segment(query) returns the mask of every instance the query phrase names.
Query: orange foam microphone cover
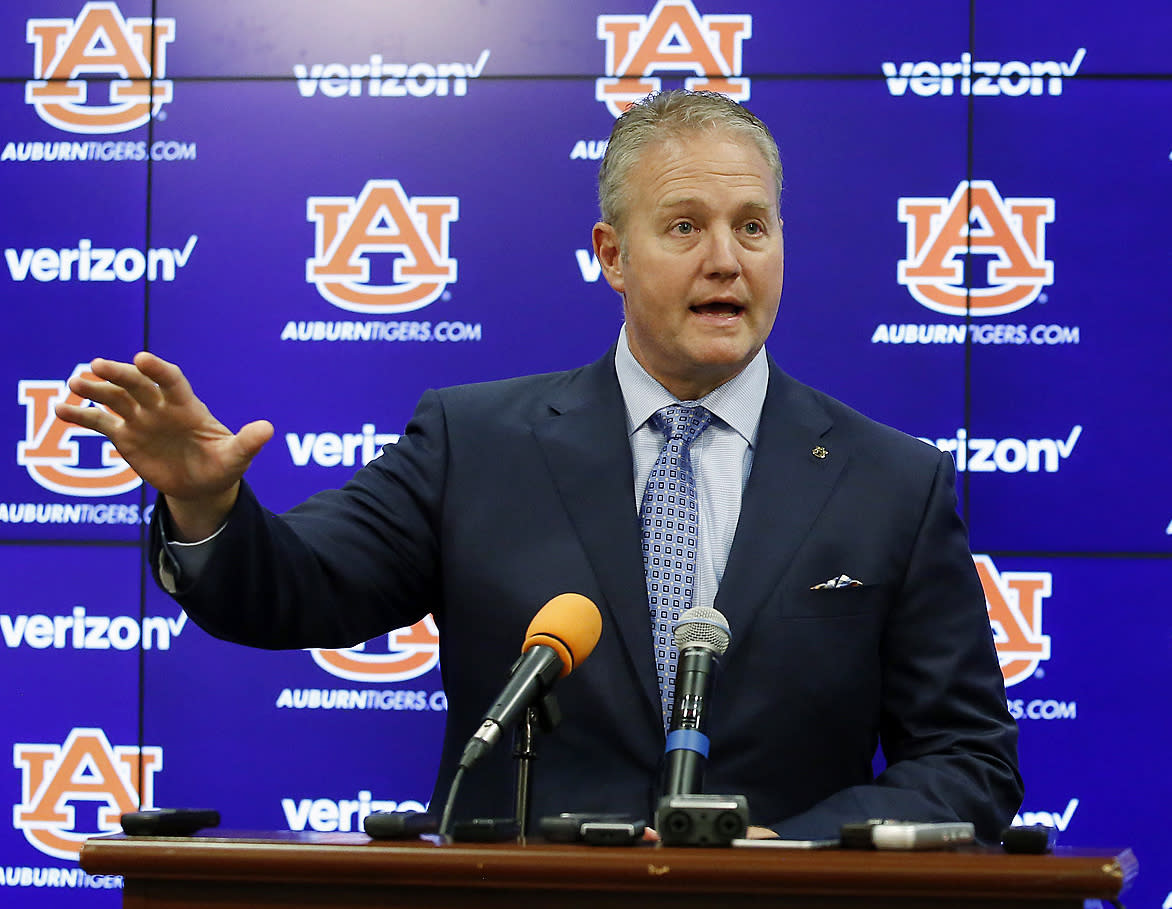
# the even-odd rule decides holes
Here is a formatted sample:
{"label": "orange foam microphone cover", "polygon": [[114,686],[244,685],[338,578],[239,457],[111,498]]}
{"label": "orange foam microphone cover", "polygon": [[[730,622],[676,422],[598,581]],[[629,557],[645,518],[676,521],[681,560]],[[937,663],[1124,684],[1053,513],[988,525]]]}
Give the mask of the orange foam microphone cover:
{"label": "orange foam microphone cover", "polygon": [[564,677],[589,656],[600,638],[602,622],[599,610],[589,598],[577,593],[563,593],[555,597],[539,610],[530,623],[521,649],[523,653],[538,644],[550,647],[557,653],[562,663],[562,668],[559,677]]}

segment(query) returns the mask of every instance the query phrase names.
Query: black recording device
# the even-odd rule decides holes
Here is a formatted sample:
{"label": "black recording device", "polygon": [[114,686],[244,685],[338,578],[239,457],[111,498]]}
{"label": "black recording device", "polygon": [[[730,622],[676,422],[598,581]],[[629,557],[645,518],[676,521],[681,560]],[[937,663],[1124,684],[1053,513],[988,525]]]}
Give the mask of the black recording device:
{"label": "black recording device", "polygon": [[520,827],[515,817],[501,818],[478,818],[462,821],[457,821],[453,824],[451,834],[453,841],[470,842],[503,842],[517,839],[520,835]]}
{"label": "black recording device", "polygon": [[852,849],[915,850],[949,849],[975,842],[975,828],[971,822],[922,822],[893,819],[872,819],[865,822],[843,824],[841,828],[841,846]]}
{"label": "black recording device", "polygon": [[541,818],[539,825],[540,834],[548,841],[562,843],[584,843],[592,845],[631,845],[640,841],[645,833],[645,821],[623,814],[600,814],[571,812]]}
{"label": "black recording device", "polygon": [[539,824],[539,831],[542,837],[551,842],[567,843],[580,841],[582,825],[589,822],[620,822],[632,820],[631,815],[620,813],[565,812],[560,814],[541,817]]}
{"label": "black recording device", "polygon": [[664,796],[660,801],[656,814],[656,829],[664,846],[731,846],[733,840],[745,838],[748,828],[749,812],[746,798],[742,795],[720,795],[684,794]]}
{"label": "black recording device", "polygon": [[424,834],[437,833],[439,824],[438,818],[429,813],[410,811],[380,812],[370,813],[363,821],[363,827],[368,836],[378,839],[402,839],[415,838]]}
{"label": "black recording device", "polygon": [[1057,839],[1057,829],[1051,826],[1038,824],[1039,825],[1012,826],[1002,831],[1001,837],[1003,849],[1008,853],[1017,854],[1044,854],[1052,851]]}
{"label": "black recording device", "polygon": [[220,823],[220,815],[218,811],[210,810],[156,808],[126,813],[121,816],[121,825],[124,832],[131,836],[189,836],[202,829],[218,827]]}
{"label": "black recording device", "polygon": [[628,820],[624,821],[588,821],[581,826],[581,841],[586,844],[600,846],[631,846],[643,840],[646,824],[641,820]]}
{"label": "black recording device", "polygon": [[842,847],[850,849],[874,849],[875,847],[872,835],[872,830],[875,825],[886,823],[881,819],[873,819],[863,822],[844,823],[841,827],[840,835]]}

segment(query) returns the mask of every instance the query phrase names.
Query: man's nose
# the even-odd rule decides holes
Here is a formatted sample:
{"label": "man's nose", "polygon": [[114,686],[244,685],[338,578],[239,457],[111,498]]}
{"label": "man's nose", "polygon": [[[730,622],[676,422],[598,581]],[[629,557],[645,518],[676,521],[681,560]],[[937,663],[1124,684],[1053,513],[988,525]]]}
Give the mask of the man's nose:
{"label": "man's nose", "polygon": [[732,229],[710,231],[707,237],[705,270],[706,274],[723,277],[735,277],[741,273],[740,246]]}

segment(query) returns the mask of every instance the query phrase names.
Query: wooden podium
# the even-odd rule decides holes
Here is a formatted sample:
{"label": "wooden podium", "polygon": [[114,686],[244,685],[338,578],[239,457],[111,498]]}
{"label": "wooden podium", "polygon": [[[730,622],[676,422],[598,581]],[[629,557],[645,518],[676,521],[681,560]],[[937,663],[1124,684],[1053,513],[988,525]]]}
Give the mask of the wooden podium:
{"label": "wooden podium", "polygon": [[369,840],[364,834],[260,833],[211,833],[189,838],[132,838],[120,835],[90,839],[83,844],[80,863],[88,873],[124,875],[124,907],[234,907],[411,907],[477,909],[546,905],[560,909],[640,907],[808,907],[1041,907],[1082,909],[1084,899],[1115,899],[1137,871],[1131,850],[1026,856],[979,848],[961,851],[905,853],[840,850],[799,850],[754,848],[692,849],[645,846],[604,848],[547,844],[441,844],[428,840],[397,843]]}

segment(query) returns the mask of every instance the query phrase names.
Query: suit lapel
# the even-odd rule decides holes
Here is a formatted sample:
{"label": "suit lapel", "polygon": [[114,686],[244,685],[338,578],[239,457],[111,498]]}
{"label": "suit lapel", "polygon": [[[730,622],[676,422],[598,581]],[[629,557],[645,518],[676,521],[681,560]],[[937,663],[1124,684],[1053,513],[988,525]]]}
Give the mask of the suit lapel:
{"label": "suit lapel", "polygon": [[[807,390],[770,361],[770,382],[763,409],[750,477],[745,490],[737,529],[715,605],[728,619],[733,632],[729,652],[748,636],[736,634],[749,628],[755,613],[767,602],[826,502],[847,460],[848,451],[831,440],[832,419]],[[816,448],[825,453],[821,458],[815,452]]]}
{"label": "suit lapel", "polygon": [[547,461],[553,479],[606,599],[599,604],[604,616],[604,633],[613,628],[627,656],[634,676],[638,679],[647,707],[659,716],[658,682],[654,666],[638,517],[634,505],[633,470],[623,400],[614,369],[614,351],[579,372],[572,383],[550,402],[551,415],[535,422],[534,431]]}
{"label": "suit lapel", "polygon": [[[646,708],[659,717],[658,683],[654,667],[638,519],[635,509],[631,457],[623,400],[613,369],[613,351],[582,371],[550,401],[550,415],[535,421],[534,431],[556,487],[604,595],[604,629],[613,628],[642,690]],[[763,408],[751,475],[745,490],[737,529],[715,605],[728,619],[733,631],[730,653],[748,636],[736,633],[749,628],[755,614],[770,598],[830,495],[849,455],[846,446],[833,443],[831,418],[805,388],[770,362],[770,385]],[[819,446],[828,452],[824,458],[813,453]]]}

